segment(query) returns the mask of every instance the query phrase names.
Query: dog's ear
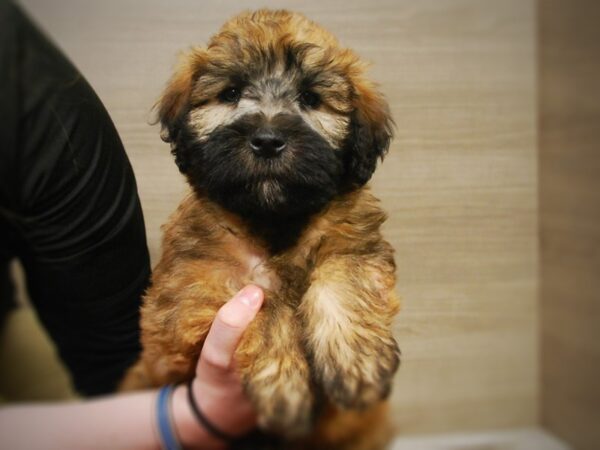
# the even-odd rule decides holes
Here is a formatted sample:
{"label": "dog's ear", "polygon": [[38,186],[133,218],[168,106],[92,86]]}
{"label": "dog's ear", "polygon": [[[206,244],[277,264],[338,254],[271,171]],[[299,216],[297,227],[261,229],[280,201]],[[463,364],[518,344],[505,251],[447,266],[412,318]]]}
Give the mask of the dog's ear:
{"label": "dog's ear", "polygon": [[355,99],[354,110],[351,116],[349,131],[344,150],[346,182],[350,188],[360,187],[369,181],[376,167],[378,158],[383,158],[389,147],[390,142],[393,136],[393,127],[394,123],[387,103],[381,94],[370,83],[363,82],[355,86]]}
{"label": "dog's ear", "polygon": [[161,137],[163,141],[172,143],[176,142],[181,127],[182,121],[189,108],[191,95],[194,83],[200,73],[205,61],[205,51],[200,48],[193,48],[188,52],[181,54],[179,58],[179,63],[174,73],[168,83],[161,97],[155,106],[157,113],[157,120],[161,125]]}

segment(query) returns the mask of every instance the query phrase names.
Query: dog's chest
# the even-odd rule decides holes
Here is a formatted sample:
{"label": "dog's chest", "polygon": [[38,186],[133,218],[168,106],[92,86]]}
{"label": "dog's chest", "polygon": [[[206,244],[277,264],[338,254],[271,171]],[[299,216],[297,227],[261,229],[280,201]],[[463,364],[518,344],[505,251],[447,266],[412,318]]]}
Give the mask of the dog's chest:
{"label": "dog's chest", "polygon": [[[237,235],[229,234],[227,238],[227,251],[230,257],[235,261],[234,265],[236,269],[231,272],[233,284],[238,288],[250,283],[255,284],[265,289],[275,292],[287,291],[291,288],[295,289],[305,280],[309,270],[306,251],[303,251],[298,248],[290,250],[283,254],[272,255],[265,249],[249,240]],[[303,250],[307,250],[309,246],[303,246]]]}
{"label": "dog's chest", "polygon": [[266,289],[273,290],[279,289],[281,281],[275,269],[271,267],[269,267],[267,258],[257,253],[253,253],[249,252],[243,256],[243,265],[246,277],[253,283]]}
{"label": "dog's chest", "polygon": [[240,287],[246,284],[252,283],[269,290],[278,290],[281,286],[281,280],[277,270],[270,262],[270,255],[263,249],[245,239],[230,234],[226,237],[228,242],[227,249],[229,254],[235,261],[236,270],[232,270],[232,274],[234,284]]}

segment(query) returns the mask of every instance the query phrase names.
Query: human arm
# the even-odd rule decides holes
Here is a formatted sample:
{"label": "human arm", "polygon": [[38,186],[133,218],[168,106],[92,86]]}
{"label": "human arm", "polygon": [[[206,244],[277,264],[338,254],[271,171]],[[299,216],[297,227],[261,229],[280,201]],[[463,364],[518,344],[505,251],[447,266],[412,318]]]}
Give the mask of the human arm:
{"label": "human arm", "polygon": [[[0,409],[0,447],[18,450],[35,448],[56,449],[159,449],[159,443],[156,431],[156,391],[145,392],[112,396],[81,402],[63,404],[10,406]],[[250,286],[242,290],[220,309],[206,339],[196,370],[196,376],[192,384],[194,396],[205,414],[213,424],[229,434],[240,435],[250,430],[255,425],[255,416],[252,406],[244,395],[233,358],[234,351],[244,331],[259,310],[263,299],[262,292],[258,287]],[[215,438],[197,422],[186,398],[186,386],[181,385],[176,388],[172,400],[172,412],[176,430],[182,444],[187,448],[215,449],[224,447],[224,443]]]}
{"label": "human arm", "polygon": [[137,359],[139,352],[139,313],[140,299],[148,284],[150,269],[143,216],[133,171],[114,125],[101,102],[83,76],[34,24],[18,6],[10,1],[0,1],[0,115],[3,121],[0,132],[0,265],[12,258],[19,259],[24,269],[29,298],[71,376],[75,389],[83,395],[97,395],[113,392],[125,369]]}

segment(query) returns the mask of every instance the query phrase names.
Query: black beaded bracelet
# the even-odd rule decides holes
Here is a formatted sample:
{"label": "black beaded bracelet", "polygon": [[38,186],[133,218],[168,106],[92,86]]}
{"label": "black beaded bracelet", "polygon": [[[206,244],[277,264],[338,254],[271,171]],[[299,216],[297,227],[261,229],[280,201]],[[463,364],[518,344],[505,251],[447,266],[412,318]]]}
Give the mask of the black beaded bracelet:
{"label": "black beaded bracelet", "polygon": [[201,410],[195,399],[193,394],[192,387],[193,380],[189,380],[187,386],[187,395],[190,406],[196,417],[199,423],[208,431],[214,436],[224,441],[228,442],[232,442],[236,440],[236,437],[222,431],[208,420]]}

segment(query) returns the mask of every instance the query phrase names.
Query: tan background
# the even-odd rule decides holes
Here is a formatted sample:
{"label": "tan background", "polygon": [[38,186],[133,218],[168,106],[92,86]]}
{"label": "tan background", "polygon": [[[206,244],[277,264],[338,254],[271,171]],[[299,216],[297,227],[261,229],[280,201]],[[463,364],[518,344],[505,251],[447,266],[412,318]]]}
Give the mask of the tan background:
{"label": "tan background", "polygon": [[581,450],[596,450],[600,448],[600,3],[593,0],[540,0],[540,9],[540,175],[541,260],[542,386],[542,423]]}
{"label": "tan background", "polygon": [[[389,155],[372,183],[391,216],[385,232],[397,250],[399,289],[405,307],[396,324],[396,333],[405,357],[394,389],[393,412],[400,434],[532,425],[538,421],[539,381],[538,376],[536,98],[535,4],[533,0],[406,0],[400,1],[314,0],[244,2],[244,7],[271,5],[305,12],[374,64],[372,74],[388,97],[399,129]],[[137,1],[23,0],[23,4],[71,58],[96,89],[116,123],[137,175],[153,259],[159,252],[160,225],[177,204],[184,188],[166,145],[159,140],[157,127],[149,127],[150,109],[169,74],[177,51],[206,40],[229,16],[241,9],[240,1]]]}

